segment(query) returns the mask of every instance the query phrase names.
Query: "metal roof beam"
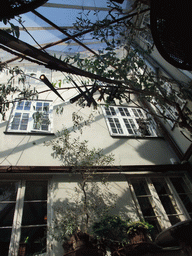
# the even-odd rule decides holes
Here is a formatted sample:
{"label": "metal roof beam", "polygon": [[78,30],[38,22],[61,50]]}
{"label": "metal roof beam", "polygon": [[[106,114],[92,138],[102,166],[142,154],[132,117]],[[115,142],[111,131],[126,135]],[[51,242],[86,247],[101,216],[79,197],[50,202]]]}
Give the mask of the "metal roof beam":
{"label": "metal roof beam", "polygon": [[34,10],[32,12],[37,16],[46,22],[50,25],[54,27],[59,31],[65,35],[70,39],[71,39],[77,43],[90,52],[95,55],[97,55],[97,53],[82,43],[78,40],[77,41],[76,36],[72,36],[64,30],[60,29],[60,27],[59,27],[55,24],[49,20],[41,14]]}
{"label": "metal roof beam", "polygon": [[[67,38],[65,38],[55,42],[49,43],[43,47],[42,48],[42,49],[46,49],[59,44],[69,40],[68,36]],[[124,17],[111,22],[111,24],[113,24],[119,21],[133,17],[139,14],[136,12],[125,16]],[[94,29],[90,29],[83,31],[72,36],[78,37],[76,36],[81,36],[88,33],[92,31]],[[13,58],[2,63],[0,64],[2,65],[6,63],[7,64],[19,59],[19,57],[14,57],[16,58]],[[140,14],[150,10],[150,9],[151,8],[140,11]],[[101,28],[106,26],[103,26],[105,25],[101,26]]]}
{"label": "metal roof beam", "polygon": [[91,6],[87,6],[73,5],[61,4],[49,3],[45,3],[42,7],[60,8],[73,9],[88,10],[93,10],[106,11],[110,11],[111,9],[112,8],[99,7]]}
{"label": "metal roof beam", "polygon": [[[53,30],[57,29],[51,26],[49,27],[27,27],[25,28],[29,31],[44,30]],[[63,29],[75,29],[75,27],[73,26],[61,26],[58,28]],[[25,31],[25,29],[23,27],[19,27],[19,31]],[[8,27],[5,29],[4,27],[0,27],[0,29],[4,30],[9,29],[11,28],[9,27]]]}

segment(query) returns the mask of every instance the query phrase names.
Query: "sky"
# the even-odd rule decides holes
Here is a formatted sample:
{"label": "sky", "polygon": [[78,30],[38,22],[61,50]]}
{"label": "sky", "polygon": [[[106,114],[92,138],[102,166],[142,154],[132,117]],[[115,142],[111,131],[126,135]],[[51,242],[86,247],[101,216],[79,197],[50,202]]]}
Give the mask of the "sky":
{"label": "sky", "polygon": [[[68,0],[49,0],[45,5],[38,8],[35,10],[37,11],[58,26],[66,26],[64,27],[72,26],[75,22],[77,17],[79,17],[81,12],[82,12],[82,8],[86,9],[86,7],[101,8],[108,8],[108,0],[71,0],[70,5]],[[37,42],[41,45],[57,41],[66,37],[60,32],[54,29],[43,29],[51,26],[31,12],[29,12],[21,15],[23,24],[27,29],[31,36],[24,31],[21,30],[19,39],[32,45],[37,46]],[[70,45],[65,42],[59,45],[49,48],[49,50],[57,52],[70,53],[80,52],[86,50],[73,41]],[[81,37],[81,41],[86,44],[87,43],[89,47],[95,50],[102,49],[103,46],[100,42],[92,40],[90,35],[88,34]],[[95,12],[91,10],[89,16],[92,21],[99,19],[101,19],[106,16],[107,11],[101,11],[95,15]],[[47,7],[51,4],[69,5],[69,7],[70,8],[61,8],[64,6],[51,7]],[[17,21],[17,16],[16,18],[9,21],[20,27],[21,27]],[[124,0],[124,4],[118,4],[124,9],[127,5],[128,0]],[[0,23],[0,28],[7,27],[1,21]],[[76,6],[81,9],[72,8],[71,6]],[[36,42],[32,39],[35,38]],[[88,13],[87,9],[85,12]]]}

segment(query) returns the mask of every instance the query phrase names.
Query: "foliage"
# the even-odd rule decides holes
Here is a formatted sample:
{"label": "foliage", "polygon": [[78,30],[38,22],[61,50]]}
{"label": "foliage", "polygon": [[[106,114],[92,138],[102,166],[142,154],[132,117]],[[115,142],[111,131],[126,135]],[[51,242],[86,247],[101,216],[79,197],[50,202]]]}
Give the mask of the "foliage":
{"label": "foliage", "polygon": [[128,219],[127,221],[123,220],[120,216],[114,215],[106,215],[98,221],[94,223],[92,227],[93,233],[95,235],[100,239],[104,239],[110,242],[119,242],[121,243],[126,241],[127,239],[127,225]]}
{"label": "foliage", "polygon": [[[110,10],[102,20],[99,20],[99,11],[95,12],[96,21],[92,23],[92,13],[83,11],[77,19],[74,25],[77,31],[82,32],[90,29],[92,38],[105,43],[104,48],[99,50],[95,55],[85,57],[78,53],[73,56],[71,54],[65,58],[65,62],[76,66],[83,70],[88,71],[99,76],[99,80],[104,82],[104,78],[111,79],[111,85],[107,84],[102,91],[102,97],[107,104],[116,99],[121,105],[124,100],[130,102],[130,94],[135,94],[142,103],[145,99],[155,110],[154,114],[166,120],[170,120],[177,125],[188,130],[192,133],[192,122],[191,118],[192,114],[191,110],[186,108],[182,112],[182,106],[178,102],[178,98],[185,100],[192,100],[192,92],[189,84],[185,84],[171,79],[167,77],[157,70],[155,71],[150,69],[144,60],[151,52],[150,48],[143,50],[137,44],[135,39],[138,32],[142,30],[143,33],[150,33],[149,27],[140,28],[140,22],[143,16],[139,13],[142,9],[140,3],[148,3],[148,1],[135,1],[134,9],[138,11],[137,16],[119,20],[118,18],[126,14],[117,4],[109,3]],[[109,102],[112,88],[116,88]],[[171,110],[172,115],[166,114],[167,109]],[[169,83],[169,89],[164,86]]]}
{"label": "foliage", "polygon": [[[113,208],[115,207],[116,198],[116,194],[110,192],[108,188],[107,177],[103,176],[100,181],[105,188],[103,191],[98,183],[93,181],[94,175],[97,171],[97,166],[113,165],[114,157],[112,154],[104,155],[103,150],[99,148],[95,148],[89,149],[87,140],[81,141],[79,137],[71,138],[71,131],[64,129],[58,132],[55,139],[45,144],[48,146],[52,146],[53,152],[53,157],[57,158],[61,161],[63,165],[71,167],[71,172],[80,174],[80,178],[71,202],[67,200],[64,202],[56,204],[54,208],[56,218],[54,220],[54,228],[51,232],[52,236],[57,240],[61,241],[64,239],[68,239],[75,231],[80,230],[86,233],[90,228],[90,223],[92,223],[109,212]],[[76,116],[75,127],[79,125],[77,120],[82,120],[82,118]]]}
{"label": "foliage", "polygon": [[128,232],[127,230],[127,234],[130,236],[132,236],[136,233],[141,230],[142,231],[145,233],[149,233],[147,234],[151,233],[154,227],[154,226],[148,223],[149,222],[141,221],[134,221],[136,222],[132,222],[128,223],[127,228]]}
{"label": "foliage", "polygon": [[[10,28],[5,29],[6,32],[11,34],[17,38],[19,38],[20,35],[19,26],[14,25],[9,19],[4,18],[3,20],[2,20],[5,25],[9,24],[10,26]],[[21,20],[21,17],[19,17],[19,20]]]}
{"label": "foliage", "polygon": [[[9,76],[8,81],[5,83],[0,84],[0,113],[2,117],[2,120],[5,120],[5,117],[6,113],[9,109],[11,104],[12,104],[16,101],[20,101],[20,100],[37,98],[37,92],[35,89],[31,89],[29,84],[28,86],[27,81],[27,77],[21,69],[17,66],[14,67],[9,69],[5,67],[1,72],[8,70]],[[14,82],[18,79],[18,83]]]}
{"label": "foliage", "polygon": [[81,169],[81,167],[86,167],[88,172],[89,171],[90,171],[89,167],[94,166],[101,166],[110,165],[114,160],[113,156],[112,154],[106,155],[104,155],[103,151],[101,148],[97,148],[89,149],[88,146],[88,141],[86,140],[82,141],[81,142],[80,137],[75,138],[71,138],[71,132],[67,129],[63,129],[62,131],[58,131],[55,139],[46,144],[52,146],[53,151],[52,155],[54,158],[58,158],[62,163],[64,165],[73,167],[73,171],[76,171]]}

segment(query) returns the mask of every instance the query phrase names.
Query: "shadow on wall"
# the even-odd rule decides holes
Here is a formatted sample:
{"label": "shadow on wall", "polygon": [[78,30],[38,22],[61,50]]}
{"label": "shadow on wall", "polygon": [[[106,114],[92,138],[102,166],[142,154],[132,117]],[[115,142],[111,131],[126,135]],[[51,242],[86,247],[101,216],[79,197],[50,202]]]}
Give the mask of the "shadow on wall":
{"label": "shadow on wall", "polygon": [[153,139],[151,140],[149,142],[149,140],[142,144],[137,148],[137,151],[141,158],[145,159],[155,164],[170,164],[170,158],[175,158],[177,161],[178,159],[176,155],[166,141],[162,139]]}
{"label": "shadow on wall", "polygon": [[[102,216],[106,214],[106,209],[109,213],[122,216],[125,220],[128,218],[135,219],[138,217],[136,208],[129,189],[128,184],[126,180],[124,175],[117,175],[110,175],[106,177],[106,182],[105,184],[101,182],[105,176],[101,175],[94,176],[93,182],[88,182],[86,188],[86,199],[88,203],[87,206],[88,207],[86,211],[84,211],[84,194],[78,185],[81,180],[79,175],[79,179],[77,179],[77,175],[72,175],[69,177],[66,176],[59,179],[54,180],[52,188],[54,192],[54,213],[56,217],[53,218],[53,223],[55,223],[56,229],[51,231],[54,236],[56,237],[58,242],[55,243],[54,250],[55,255],[63,255],[63,250],[62,245],[63,239],[68,230],[72,227],[73,224],[78,227],[85,232],[84,228],[87,218],[86,212],[88,213],[90,226],[94,221],[98,221]],[[70,184],[73,183],[73,188],[72,190]],[[91,228],[89,232],[91,235]],[[81,224],[84,223],[84,226]]]}

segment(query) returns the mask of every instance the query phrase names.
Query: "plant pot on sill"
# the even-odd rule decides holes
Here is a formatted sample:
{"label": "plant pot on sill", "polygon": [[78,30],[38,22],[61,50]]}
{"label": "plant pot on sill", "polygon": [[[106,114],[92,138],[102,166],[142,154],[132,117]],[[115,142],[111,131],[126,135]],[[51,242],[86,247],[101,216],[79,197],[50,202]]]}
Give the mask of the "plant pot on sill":
{"label": "plant pot on sill", "polygon": [[26,255],[27,243],[20,243],[19,246],[18,256],[25,256]]}
{"label": "plant pot on sill", "polygon": [[129,236],[130,242],[130,244],[135,244],[142,243],[151,242],[151,241],[145,231],[144,233],[142,230],[137,230],[139,231],[133,232],[135,233]]}

